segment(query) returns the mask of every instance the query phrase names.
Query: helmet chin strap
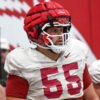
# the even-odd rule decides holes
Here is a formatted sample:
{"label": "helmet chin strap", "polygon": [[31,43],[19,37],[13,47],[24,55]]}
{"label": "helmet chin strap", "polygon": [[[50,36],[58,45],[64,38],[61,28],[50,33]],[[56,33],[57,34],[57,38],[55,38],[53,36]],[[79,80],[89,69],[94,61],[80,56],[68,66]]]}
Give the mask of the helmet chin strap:
{"label": "helmet chin strap", "polygon": [[[35,48],[37,48],[37,46],[38,46],[44,49],[51,50],[55,53],[59,54],[64,52],[66,49],[67,51],[66,46],[67,45],[59,45],[61,46],[56,45],[58,46],[54,45],[50,46],[46,44],[46,46],[43,46],[37,43],[30,40],[31,43],[35,45]],[[67,44],[67,41],[66,42]]]}
{"label": "helmet chin strap", "polygon": [[51,46],[51,50],[54,52],[58,54],[62,53],[66,50],[66,46],[65,45],[63,46],[58,46],[60,47],[56,46]]}
{"label": "helmet chin strap", "polygon": [[38,48],[36,47],[38,46],[44,49],[51,50],[55,53],[58,53],[59,54],[64,52],[66,48],[66,46],[64,45],[59,45],[61,46],[56,45],[58,46],[54,45],[50,46],[46,44],[46,46],[43,46],[37,43],[30,40],[30,44],[31,42],[34,46],[34,48]]}

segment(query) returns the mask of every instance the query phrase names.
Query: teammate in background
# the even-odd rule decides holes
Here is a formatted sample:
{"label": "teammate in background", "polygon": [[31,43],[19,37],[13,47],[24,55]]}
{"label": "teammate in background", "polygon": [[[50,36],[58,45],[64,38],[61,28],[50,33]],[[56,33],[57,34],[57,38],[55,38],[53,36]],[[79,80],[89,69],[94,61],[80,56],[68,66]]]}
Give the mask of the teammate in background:
{"label": "teammate in background", "polygon": [[4,69],[4,65],[6,57],[10,50],[10,47],[8,42],[7,39],[3,38],[0,38],[0,85],[1,83],[4,87],[6,84],[7,74]]}
{"label": "teammate in background", "polygon": [[5,89],[6,84],[7,74],[4,69],[4,65],[6,57],[9,52],[10,49],[8,41],[4,38],[0,38],[0,100],[6,100]]}
{"label": "teammate in background", "polygon": [[[42,2],[36,5],[30,9],[25,18],[24,23],[24,28],[27,33],[28,37],[30,41],[33,45],[36,45],[36,47],[31,47],[27,49],[21,48],[21,47],[16,49],[10,53],[8,54],[5,65],[5,69],[8,73],[9,75],[8,77],[6,90],[7,100],[99,100],[96,94],[92,84],[90,76],[88,72],[87,66],[85,62],[86,58],[86,54],[84,53],[85,47],[80,48],[80,45],[86,46],[84,44],[79,41],[72,38],[71,38],[69,33],[71,26],[71,17],[68,11],[65,9],[59,4],[55,2],[47,1],[49,2]],[[84,94],[84,99],[83,97]]]}
{"label": "teammate in background", "polygon": [[92,65],[89,67],[89,71],[92,78],[93,83],[97,94],[98,94],[98,95],[100,99],[100,60],[95,60],[97,61],[94,61]]}

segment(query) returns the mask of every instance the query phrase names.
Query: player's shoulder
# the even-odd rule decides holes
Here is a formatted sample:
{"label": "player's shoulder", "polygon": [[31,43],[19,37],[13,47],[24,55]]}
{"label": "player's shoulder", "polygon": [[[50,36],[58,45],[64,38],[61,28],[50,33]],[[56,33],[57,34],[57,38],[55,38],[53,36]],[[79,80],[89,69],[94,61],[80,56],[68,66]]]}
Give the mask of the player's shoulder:
{"label": "player's shoulder", "polygon": [[83,42],[77,39],[73,38],[71,38],[69,42],[69,45],[72,51],[79,53],[86,56],[87,55],[89,51],[87,45]]}
{"label": "player's shoulder", "polygon": [[83,50],[87,48],[86,44],[80,40],[73,38],[71,38],[70,42],[73,48],[74,47],[79,48],[81,50]]}
{"label": "player's shoulder", "polygon": [[27,51],[27,49],[25,48],[19,47],[15,49],[10,52],[7,56],[9,58],[13,58],[11,57],[15,58],[18,58],[19,56],[22,57],[26,55]]}
{"label": "player's shoulder", "polygon": [[100,60],[96,60],[90,65],[89,70],[90,74],[93,82],[96,83],[100,83]]}
{"label": "player's shoulder", "polygon": [[100,76],[99,72],[100,74],[100,60],[96,60],[90,65],[89,70],[90,74],[93,75],[99,74]]}
{"label": "player's shoulder", "polygon": [[7,56],[7,60],[10,62],[14,62],[21,65],[24,64],[34,61],[35,56],[36,58],[36,54],[35,52],[34,54],[35,50],[30,48],[24,48],[21,47],[17,48],[9,53]]}
{"label": "player's shoulder", "polygon": [[31,48],[24,48],[18,47],[20,48],[17,48],[9,53],[7,56],[7,58],[5,64],[5,68],[9,73],[9,69],[10,71],[13,70],[18,70],[25,69],[29,69],[29,67],[34,61],[34,53],[35,55],[34,50],[35,49],[31,50]]}

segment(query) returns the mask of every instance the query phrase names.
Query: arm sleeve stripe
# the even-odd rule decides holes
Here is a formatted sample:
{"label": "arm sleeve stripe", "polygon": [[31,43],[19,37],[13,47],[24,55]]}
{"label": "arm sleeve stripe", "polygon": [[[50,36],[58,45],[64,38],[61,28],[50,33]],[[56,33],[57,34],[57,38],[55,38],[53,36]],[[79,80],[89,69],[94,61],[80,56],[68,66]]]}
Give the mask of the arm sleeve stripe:
{"label": "arm sleeve stripe", "polygon": [[27,80],[21,77],[14,75],[9,75],[7,81],[6,92],[6,96],[9,97],[14,97],[26,99],[28,91],[29,85]]}
{"label": "arm sleeve stripe", "polygon": [[92,82],[88,69],[86,64],[85,69],[83,74],[83,78],[84,90],[89,87],[89,86]]}

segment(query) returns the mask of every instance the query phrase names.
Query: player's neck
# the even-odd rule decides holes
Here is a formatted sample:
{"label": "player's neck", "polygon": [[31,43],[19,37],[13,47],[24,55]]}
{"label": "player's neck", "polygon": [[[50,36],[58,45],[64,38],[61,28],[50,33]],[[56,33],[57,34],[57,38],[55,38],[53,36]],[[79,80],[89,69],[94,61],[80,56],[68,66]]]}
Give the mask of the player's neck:
{"label": "player's neck", "polygon": [[58,57],[59,59],[60,54],[55,53],[47,49],[42,48],[38,47],[35,49],[40,52],[49,58],[55,61],[57,61]]}

